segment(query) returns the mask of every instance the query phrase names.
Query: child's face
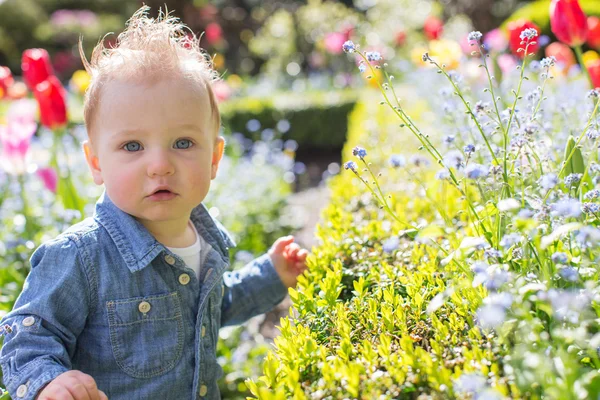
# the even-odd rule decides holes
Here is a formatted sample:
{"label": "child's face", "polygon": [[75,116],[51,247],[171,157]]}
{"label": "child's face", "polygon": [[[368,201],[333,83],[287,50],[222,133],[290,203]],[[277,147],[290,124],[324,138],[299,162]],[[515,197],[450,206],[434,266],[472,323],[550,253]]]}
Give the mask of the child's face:
{"label": "child's face", "polygon": [[193,208],[200,204],[208,192],[211,180],[216,177],[218,165],[223,153],[224,142],[222,137],[215,138],[213,134],[215,128],[207,93],[196,94],[190,89],[191,83],[181,79],[160,80],[152,85],[112,81],[103,88],[99,107],[96,112],[90,143],[83,143],[86,156],[96,184],[104,184],[109,197],[119,208],[135,217],[142,222],[187,221]]}

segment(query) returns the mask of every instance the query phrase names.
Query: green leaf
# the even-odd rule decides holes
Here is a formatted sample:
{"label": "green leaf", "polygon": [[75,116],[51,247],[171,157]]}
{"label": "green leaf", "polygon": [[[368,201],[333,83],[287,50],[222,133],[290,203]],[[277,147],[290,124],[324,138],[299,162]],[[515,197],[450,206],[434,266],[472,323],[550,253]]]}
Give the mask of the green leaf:
{"label": "green leaf", "polygon": [[[576,146],[576,142],[575,138],[571,135],[568,140],[565,150],[564,157],[565,166],[562,173],[560,177],[563,178],[569,175],[574,173],[578,173],[583,175],[585,172],[585,165],[582,153],[580,148]],[[573,153],[570,158],[571,153]]]}

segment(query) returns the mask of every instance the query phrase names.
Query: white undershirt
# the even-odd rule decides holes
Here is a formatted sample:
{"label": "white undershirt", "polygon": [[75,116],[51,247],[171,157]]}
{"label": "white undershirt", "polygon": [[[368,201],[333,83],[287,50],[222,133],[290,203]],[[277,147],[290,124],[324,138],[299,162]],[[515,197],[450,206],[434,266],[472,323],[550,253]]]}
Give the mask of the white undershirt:
{"label": "white undershirt", "polygon": [[181,248],[166,247],[172,252],[184,260],[184,261],[188,267],[195,271],[197,278],[199,279],[201,268],[206,258],[212,247],[207,243],[197,231],[195,227],[190,220],[190,224],[194,232],[196,239],[195,243],[190,246]]}

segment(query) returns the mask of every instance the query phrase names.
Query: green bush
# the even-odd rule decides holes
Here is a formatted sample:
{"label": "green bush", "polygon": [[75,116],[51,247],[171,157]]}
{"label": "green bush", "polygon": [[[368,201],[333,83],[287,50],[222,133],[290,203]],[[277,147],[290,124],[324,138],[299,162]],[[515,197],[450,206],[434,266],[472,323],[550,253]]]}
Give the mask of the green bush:
{"label": "green bush", "polygon": [[249,132],[246,126],[249,120],[255,119],[259,121],[262,127],[274,128],[279,120],[285,119],[290,122],[290,130],[285,134],[284,139],[294,139],[302,148],[340,149],[346,140],[347,124],[348,115],[355,105],[357,95],[352,91],[338,91],[336,92],[317,92],[309,94],[283,93],[266,98],[250,98],[235,99],[222,104],[220,108],[224,127],[232,132],[239,132],[254,140],[260,140],[261,131]]}

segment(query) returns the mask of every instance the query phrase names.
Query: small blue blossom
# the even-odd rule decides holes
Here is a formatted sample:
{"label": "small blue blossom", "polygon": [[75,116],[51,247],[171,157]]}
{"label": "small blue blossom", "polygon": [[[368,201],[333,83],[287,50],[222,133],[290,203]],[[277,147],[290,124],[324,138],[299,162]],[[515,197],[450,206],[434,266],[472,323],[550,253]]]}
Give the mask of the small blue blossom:
{"label": "small blue blossom", "polygon": [[600,229],[590,226],[585,226],[580,228],[575,236],[575,240],[581,245],[585,247],[591,247],[598,244],[600,241]]}
{"label": "small blue blossom", "polygon": [[505,321],[506,317],[506,312],[505,308],[499,305],[493,304],[487,304],[480,307],[479,308],[476,313],[476,318],[478,325],[485,329],[494,328],[498,327]]}
{"label": "small blue blossom", "polygon": [[487,176],[489,173],[489,168],[483,165],[474,163],[469,165],[465,168],[465,172],[466,176],[470,179],[478,179]]}
{"label": "small blue blossom", "polygon": [[488,258],[499,258],[502,256],[502,252],[496,249],[489,249],[484,251],[484,255]]}
{"label": "small blue blossom", "polygon": [[375,51],[376,52],[366,52],[365,55],[366,57],[369,62],[377,61],[381,60],[381,55],[380,53]]}
{"label": "small blue blossom", "polygon": [[355,147],[354,147],[352,151],[353,155],[358,157],[362,159],[367,155],[367,153],[365,149],[361,147],[357,146]]}
{"label": "small blue blossom", "polygon": [[572,173],[565,177],[564,182],[569,188],[576,185],[580,182],[583,175],[584,174],[578,173]]}
{"label": "small blue blossom", "polygon": [[489,264],[485,262],[481,261],[475,261],[471,267],[471,269],[474,273],[479,274],[487,274],[487,269],[489,268]]}
{"label": "small blue blossom", "polygon": [[256,119],[252,119],[248,121],[246,125],[246,129],[250,132],[254,132],[258,131],[261,127],[260,121],[259,121]]}
{"label": "small blue blossom", "polygon": [[575,218],[580,216],[582,211],[581,208],[581,204],[578,200],[570,198],[566,198],[568,199],[561,200],[551,205],[551,215],[556,216],[568,218],[569,217]]}
{"label": "small blue blossom", "polygon": [[540,178],[538,182],[543,189],[545,190],[549,190],[555,187],[558,183],[558,178],[555,174],[551,173],[549,173],[544,175]]}
{"label": "small blue blossom", "polygon": [[386,240],[385,240],[382,246],[384,252],[389,253],[391,253],[398,248],[400,244],[400,239],[396,236],[394,236],[390,238]]}
{"label": "small blue blossom", "polygon": [[463,162],[464,161],[463,156],[460,152],[456,150],[452,150],[445,155],[443,159],[444,164],[448,167],[452,167],[458,169],[462,166]]}
{"label": "small blue blossom", "polygon": [[550,67],[555,65],[556,61],[556,59],[554,56],[550,56],[550,57],[543,58],[540,62],[541,67],[546,68],[550,68]]}
{"label": "small blue blossom", "polygon": [[349,41],[344,42],[342,46],[344,52],[348,53],[352,53],[356,50],[355,45],[352,41],[348,40]]}
{"label": "small blue blossom", "polygon": [[600,190],[596,189],[594,189],[589,191],[585,194],[584,199],[589,200],[595,200],[599,198],[600,196]]}
{"label": "small blue blossom", "polygon": [[443,138],[444,143],[449,144],[453,143],[455,139],[455,136],[453,135],[448,135]]}
{"label": "small blue blossom", "polygon": [[435,177],[436,179],[441,180],[445,180],[450,178],[450,174],[448,170],[446,169],[440,169],[440,170],[436,172]]}
{"label": "small blue blossom", "polygon": [[482,36],[483,36],[481,32],[477,31],[473,31],[468,34],[468,40],[471,41],[477,41],[481,40]]}
{"label": "small blue blossom", "polygon": [[518,214],[517,213],[518,218],[523,219],[528,219],[533,218],[534,214],[535,213],[531,210],[527,209],[524,209],[520,210]]}
{"label": "small blue blossom", "polygon": [[522,239],[520,234],[515,233],[511,233],[503,236],[501,240],[500,245],[504,248],[509,248],[516,244],[521,242]]}
{"label": "small blue blossom", "polygon": [[600,204],[596,203],[583,203],[581,207],[582,211],[586,214],[597,214],[600,210]]}
{"label": "small blue blossom", "polygon": [[574,282],[578,280],[579,276],[578,272],[575,268],[568,266],[570,267],[562,268],[559,272],[560,276],[564,279],[568,281]]}
{"label": "small blue blossom", "polygon": [[363,73],[366,71],[366,67],[365,64],[361,63],[358,67],[359,71],[362,73]]}
{"label": "small blue blossom", "polygon": [[468,145],[464,146],[463,151],[468,154],[475,152],[475,146],[472,144],[466,144]]}
{"label": "small blue blossom", "polygon": [[486,378],[479,373],[463,373],[459,378],[454,381],[454,391],[467,394],[475,394],[483,390],[486,386]]}
{"label": "small blue blossom", "polygon": [[429,160],[424,156],[420,155],[414,155],[410,158],[409,162],[417,167],[426,166],[430,164]]}
{"label": "small blue blossom", "polygon": [[568,257],[566,253],[562,252],[555,252],[551,257],[553,263],[558,264],[566,264],[568,260]]}
{"label": "small blue blossom", "polygon": [[531,28],[527,28],[522,31],[520,35],[520,39],[523,41],[528,40],[526,41],[530,41],[532,40],[539,35],[536,29]]}
{"label": "small blue blossom", "polygon": [[358,168],[356,163],[353,161],[349,161],[345,163],[344,166],[344,167],[347,171],[348,169],[356,173]]}
{"label": "small blue blossom", "polygon": [[389,161],[390,165],[395,168],[399,168],[405,166],[406,162],[406,161],[404,156],[397,154],[393,154],[395,155],[390,156]]}

